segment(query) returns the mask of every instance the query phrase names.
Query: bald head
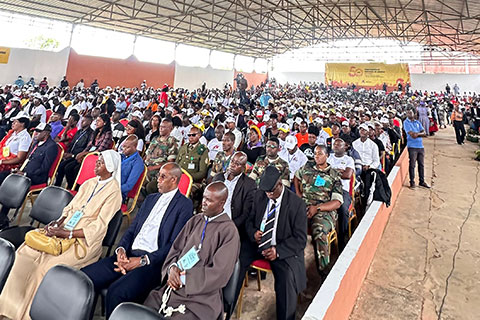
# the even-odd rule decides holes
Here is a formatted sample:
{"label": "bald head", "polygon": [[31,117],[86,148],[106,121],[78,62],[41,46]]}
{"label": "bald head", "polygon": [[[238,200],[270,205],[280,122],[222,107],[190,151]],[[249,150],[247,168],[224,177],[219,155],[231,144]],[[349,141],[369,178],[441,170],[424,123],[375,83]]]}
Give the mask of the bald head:
{"label": "bald head", "polygon": [[181,169],[178,164],[169,162],[163,165],[160,169],[158,174],[157,185],[159,192],[163,194],[171,191],[177,189],[182,173]]}
{"label": "bald head", "polygon": [[133,135],[129,135],[122,144],[122,153],[127,157],[135,153],[137,148],[138,142],[138,138],[136,135],[132,134]]}
{"label": "bald head", "polygon": [[209,184],[205,190],[202,203],[202,210],[204,215],[208,217],[213,217],[223,212],[224,210],[224,206],[226,202],[228,195],[228,190],[223,182],[214,182]]}

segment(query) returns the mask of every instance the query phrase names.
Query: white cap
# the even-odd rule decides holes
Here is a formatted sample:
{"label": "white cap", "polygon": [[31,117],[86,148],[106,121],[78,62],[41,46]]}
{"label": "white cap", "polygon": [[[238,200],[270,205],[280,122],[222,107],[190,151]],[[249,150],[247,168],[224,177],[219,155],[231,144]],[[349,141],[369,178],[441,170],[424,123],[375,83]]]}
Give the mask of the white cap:
{"label": "white cap", "polygon": [[380,119],[380,123],[383,123],[388,124],[389,123],[389,119],[385,117],[383,117]]}
{"label": "white cap", "polygon": [[143,119],[143,114],[138,110],[132,113],[132,117],[136,117],[140,119]]}
{"label": "white cap", "polygon": [[298,117],[296,118],[295,119],[295,123],[300,124],[302,124],[300,123],[304,120],[302,118]]}
{"label": "white cap", "polygon": [[263,112],[260,110],[256,112],[256,116],[259,117],[263,116]]}
{"label": "white cap", "polygon": [[365,123],[363,123],[359,125],[359,129],[363,129],[367,131],[369,130],[368,125]]}
{"label": "white cap", "polygon": [[15,101],[20,102],[21,101],[20,98],[16,97],[13,97],[9,100],[10,102]]}
{"label": "white cap", "polygon": [[340,124],[343,126],[349,126],[349,122],[345,120],[346,121],[344,121]]}
{"label": "white cap", "polygon": [[295,136],[291,135],[287,136],[286,138],[284,147],[289,150],[294,149],[295,146],[297,146],[297,140]]}
{"label": "white cap", "polygon": [[186,114],[187,112],[187,116],[189,116],[193,114],[194,114],[194,110],[192,108],[188,108]]}
{"label": "white cap", "polygon": [[227,117],[225,121],[226,123],[235,122],[235,119],[232,117]]}

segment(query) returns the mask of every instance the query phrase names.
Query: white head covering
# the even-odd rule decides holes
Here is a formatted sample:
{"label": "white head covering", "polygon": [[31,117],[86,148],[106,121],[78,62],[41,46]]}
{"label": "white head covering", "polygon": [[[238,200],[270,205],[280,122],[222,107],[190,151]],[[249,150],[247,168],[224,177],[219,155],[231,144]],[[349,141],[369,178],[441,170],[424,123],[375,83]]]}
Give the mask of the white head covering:
{"label": "white head covering", "polygon": [[121,187],[121,157],[119,153],[113,150],[106,150],[101,152],[101,154],[104,160],[106,168],[108,172],[112,173],[112,176],[119,184]]}

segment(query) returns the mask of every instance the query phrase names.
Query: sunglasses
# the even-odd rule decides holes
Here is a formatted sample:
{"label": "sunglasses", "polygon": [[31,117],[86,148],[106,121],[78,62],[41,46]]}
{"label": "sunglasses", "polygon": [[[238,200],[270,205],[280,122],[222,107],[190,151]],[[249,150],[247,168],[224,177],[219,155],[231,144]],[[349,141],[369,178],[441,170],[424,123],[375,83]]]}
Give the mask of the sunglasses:
{"label": "sunglasses", "polygon": [[195,133],[193,134],[189,134],[186,136],[190,137],[194,137],[198,134]]}

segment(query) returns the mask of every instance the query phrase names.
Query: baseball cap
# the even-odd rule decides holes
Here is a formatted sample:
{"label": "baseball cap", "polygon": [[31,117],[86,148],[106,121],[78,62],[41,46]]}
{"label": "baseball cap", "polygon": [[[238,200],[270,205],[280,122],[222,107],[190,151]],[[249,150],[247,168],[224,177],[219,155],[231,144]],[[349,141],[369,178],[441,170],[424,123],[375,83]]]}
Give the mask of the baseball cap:
{"label": "baseball cap", "polygon": [[143,118],[143,114],[139,111],[138,110],[132,113],[133,118],[134,117],[138,117],[137,118],[141,119]]}
{"label": "baseball cap", "polygon": [[37,132],[46,131],[50,131],[52,130],[50,125],[45,123],[41,123],[35,127],[35,131]]}
{"label": "baseball cap", "polygon": [[363,123],[359,125],[359,129],[363,129],[368,131],[369,129],[367,124],[365,123]]}
{"label": "baseball cap", "polygon": [[226,123],[235,122],[235,119],[232,117],[227,117],[225,121]]}
{"label": "baseball cap", "polygon": [[259,117],[263,117],[263,112],[260,110],[256,112],[256,116]]}
{"label": "baseball cap", "polygon": [[21,100],[17,97],[13,97],[9,100],[10,102],[15,101],[20,102]]}
{"label": "baseball cap", "polygon": [[347,126],[348,127],[349,126],[349,122],[348,121],[344,121],[340,124],[343,126]]}
{"label": "baseball cap", "polygon": [[294,148],[297,144],[297,140],[295,136],[289,135],[291,136],[286,137],[285,144],[285,148],[289,150],[294,149]]}

